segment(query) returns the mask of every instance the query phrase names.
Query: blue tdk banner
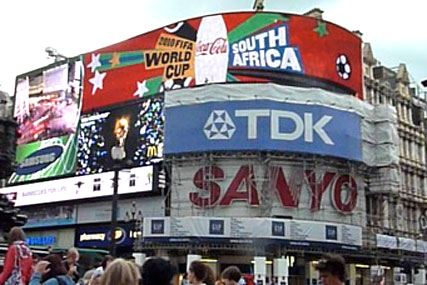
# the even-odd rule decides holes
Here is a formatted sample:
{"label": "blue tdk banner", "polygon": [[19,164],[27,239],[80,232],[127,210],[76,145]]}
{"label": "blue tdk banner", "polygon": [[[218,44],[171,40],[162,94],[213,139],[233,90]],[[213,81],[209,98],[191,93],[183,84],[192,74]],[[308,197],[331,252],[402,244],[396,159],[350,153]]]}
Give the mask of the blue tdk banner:
{"label": "blue tdk banner", "polygon": [[165,139],[164,154],[213,151],[248,150],[279,151],[293,153],[305,153],[332,156],[361,161],[362,157],[362,147],[360,123],[360,118],[357,114],[321,106],[285,103],[267,100],[253,100],[249,101],[239,101],[217,102],[166,108],[165,113]]}

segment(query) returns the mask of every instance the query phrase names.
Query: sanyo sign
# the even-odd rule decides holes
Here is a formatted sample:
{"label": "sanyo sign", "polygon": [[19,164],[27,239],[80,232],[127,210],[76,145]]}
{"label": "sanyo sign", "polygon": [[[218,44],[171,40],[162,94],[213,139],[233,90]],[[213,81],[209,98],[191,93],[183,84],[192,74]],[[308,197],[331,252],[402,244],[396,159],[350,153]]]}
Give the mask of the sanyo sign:
{"label": "sanyo sign", "polygon": [[[361,149],[360,118],[357,114],[324,106],[297,104],[265,100],[250,100],[246,101],[215,102],[167,108],[166,114],[165,153],[191,152],[225,150],[246,150],[281,151],[291,153],[308,153],[333,156],[360,161],[362,158]],[[194,118],[201,118],[195,121]]]}

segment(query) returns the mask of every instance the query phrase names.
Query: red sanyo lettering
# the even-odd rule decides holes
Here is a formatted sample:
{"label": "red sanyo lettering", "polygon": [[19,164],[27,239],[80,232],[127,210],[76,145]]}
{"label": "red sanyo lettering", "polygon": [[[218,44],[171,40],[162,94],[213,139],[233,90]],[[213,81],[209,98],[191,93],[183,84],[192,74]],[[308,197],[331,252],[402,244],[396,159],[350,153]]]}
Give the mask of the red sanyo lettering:
{"label": "red sanyo lettering", "polygon": [[[335,185],[333,189],[333,198],[332,200],[336,209],[344,213],[349,213],[356,207],[357,201],[357,185],[355,181],[351,176],[347,175],[342,175],[336,180]],[[347,188],[348,194],[346,201],[342,201],[342,191]]]}
{"label": "red sanyo lettering", "polygon": [[253,167],[246,166],[242,166],[229,186],[227,191],[219,204],[222,206],[226,206],[231,204],[235,200],[244,200],[248,201],[250,205],[259,205],[259,202]]}
{"label": "red sanyo lettering", "polygon": [[224,173],[222,169],[213,165],[212,167],[205,167],[198,170],[194,176],[193,181],[194,184],[198,189],[209,192],[209,197],[201,197],[198,192],[190,193],[189,197],[191,202],[195,205],[201,207],[210,207],[215,205],[218,200],[220,196],[221,190],[220,186],[213,181],[218,180],[224,180]]}
{"label": "red sanyo lettering", "polygon": [[[235,201],[247,201],[248,205],[256,206],[260,205],[255,175],[252,167],[244,165],[238,171],[221,199],[221,187],[214,181],[221,181],[225,177],[224,172],[221,168],[216,166],[210,167],[205,167],[198,170],[194,176],[193,181],[194,185],[199,189],[207,192],[207,197],[201,197],[198,191],[189,194],[190,201],[195,205],[201,207],[228,206]],[[339,175],[334,172],[325,172],[321,178],[316,176],[316,172],[312,170],[307,170],[301,173],[301,179],[306,179],[309,185],[309,190],[312,197],[310,207],[311,211],[316,211],[320,210],[323,195],[329,187],[332,192],[331,198],[333,206],[340,212],[345,213],[349,213],[353,211],[357,204],[357,185],[353,177],[346,175]],[[273,184],[275,188],[277,196],[283,207],[292,208],[298,208],[302,183],[293,181],[293,177],[287,179],[281,167],[270,167],[270,176],[274,179]],[[344,199],[343,191],[347,190],[347,195]]]}
{"label": "red sanyo lettering", "polygon": [[306,170],[305,173],[308,182],[310,187],[311,195],[312,199],[311,200],[311,204],[310,208],[312,211],[316,211],[320,209],[323,193],[324,193],[334,177],[335,177],[336,173],[330,172],[326,172],[324,175],[322,180],[318,182],[316,178],[316,174],[315,171],[310,170]]}
{"label": "red sanyo lettering", "polygon": [[225,53],[227,52],[227,40],[224,38],[218,38],[211,42],[205,43],[199,42],[197,43],[196,48],[196,55],[206,55],[210,54],[211,55]]}

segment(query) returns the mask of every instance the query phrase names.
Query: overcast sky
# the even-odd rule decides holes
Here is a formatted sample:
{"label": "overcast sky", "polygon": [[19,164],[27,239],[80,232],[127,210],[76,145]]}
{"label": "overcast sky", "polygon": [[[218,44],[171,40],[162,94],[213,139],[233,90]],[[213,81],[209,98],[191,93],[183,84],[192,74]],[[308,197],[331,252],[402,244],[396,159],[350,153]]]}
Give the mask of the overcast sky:
{"label": "overcast sky", "polygon": [[[236,11],[251,11],[254,0],[123,0],[119,1],[101,0],[23,0],[19,1],[0,1],[0,89],[12,95],[14,91],[15,76],[39,68],[52,62],[44,51],[47,46],[55,47],[61,54],[71,57],[122,41],[154,29],[185,19],[213,13]],[[375,57],[387,66],[394,67],[405,62],[413,80],[418,83],[427,77],[427,1],[422,0],[265,0],[265,11],[276,11],[301,14],[315,7],[324,10],[323,18],[350,30],[360,30],[363,34],[362,40],[371,43]]]}

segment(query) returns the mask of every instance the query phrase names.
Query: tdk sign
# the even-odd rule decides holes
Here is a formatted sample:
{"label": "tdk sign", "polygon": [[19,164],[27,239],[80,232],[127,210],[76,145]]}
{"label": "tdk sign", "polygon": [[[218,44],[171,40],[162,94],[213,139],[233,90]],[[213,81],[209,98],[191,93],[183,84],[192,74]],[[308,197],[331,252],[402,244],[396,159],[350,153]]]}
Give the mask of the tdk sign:
{"label": "tdk sign", "polygon": [[[333,116],[324,115],[318,121],[313,122],[313,113],[305,113],[303,118],[298,113],[294,112],[280,110],[258,109],[252,110],[235,110],[235,117],[243,117],[247,118],[247,140],[254,140],[258,138],[258,118],[262,117],[266,117],[270,118],[270,138],[277,140],[295,140],[303,136],[306,142],[313,142],[313,135],[315,132],[325,144],[334,145],[334,143],[323,128],[332,120]],[[228,113],[224,110],[213,110],[204,127],[205,134],[208,139],[230,139],[235,130],[235,126]],[[296,127],[290,132],[281,132],[280,123],[287,120]]]}
{"label": "tdk sign", "polygon": [[360,119],[357,114],[322,106],[286,103],[268,100],[250,100],[244,101],[213,102],[208,103],[166,108],[165,113],[166,122],[165,127],[165,140],[164,153],[169,154],[211,151],[280,151],[290,153],[305,153],[339,157],[358,161],[362,161]]}

